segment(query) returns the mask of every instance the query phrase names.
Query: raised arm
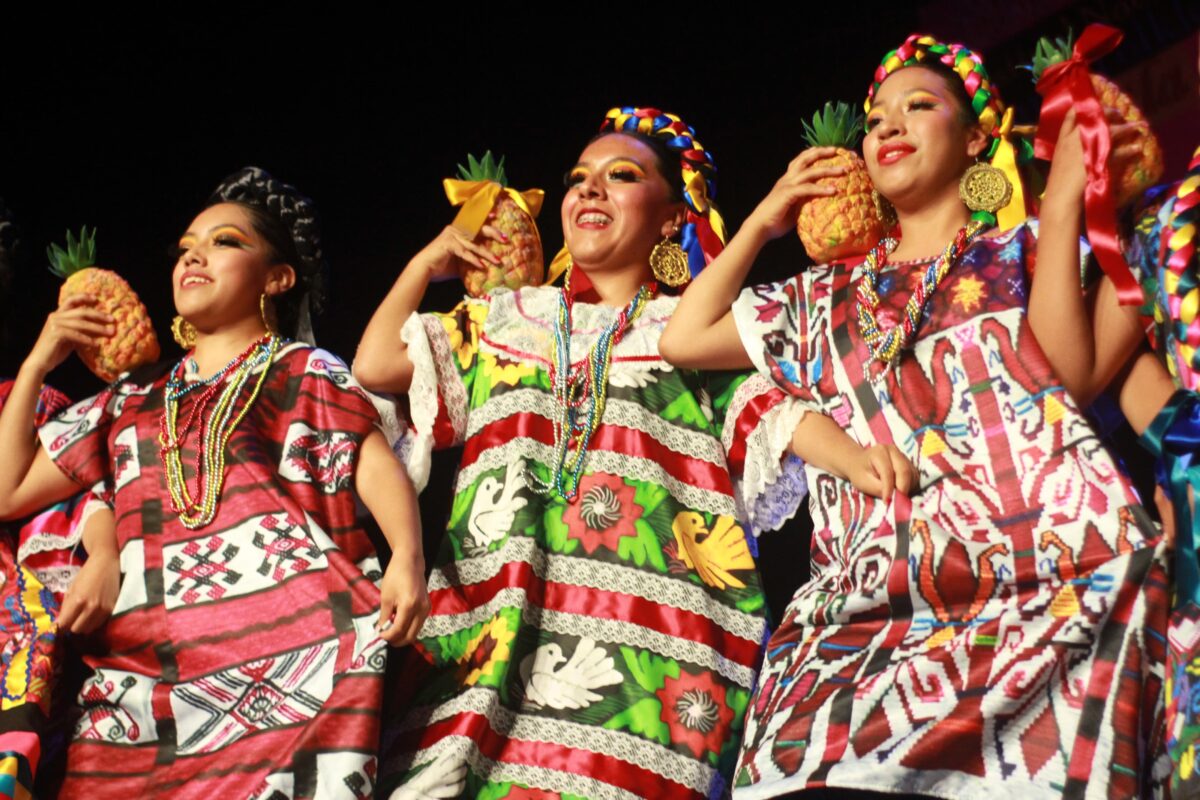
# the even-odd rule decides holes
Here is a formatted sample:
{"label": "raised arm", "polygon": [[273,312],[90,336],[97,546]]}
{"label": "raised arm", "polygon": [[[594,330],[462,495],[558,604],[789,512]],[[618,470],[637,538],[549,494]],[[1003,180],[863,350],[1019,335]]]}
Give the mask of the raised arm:
{"label": "raised arm", "polygon": [[363,442],[355,477],[357,492],[380,527],[392,551],[391,559],[381,582],[381,604],[378,628],[382,637],[395,647],[413,642],[431,606],[424,577],[424,562],[416,492],[412,483],[381,432],[375,430]]}
{"label": "raised arm", "polygon": [[112,316],[95,308],[95,300],[82,295],[74,295],[66,300],[60,308],[50,314],[34,347],[19,370],[8,398],[0,412],[0,481],[0,519],[20,518],[78,492],[82,488],[54,465],[38,444],[35,431],[35,417],[39,394],[47,375],[77,347],[94,345],[113,331]]}
{"label": "raised arm", "polygon": [[[1080,405],[1087,405],[1104,389],[1134,352],[1142,336],[1134,309],[1119,307],[1114,288],[1106,277],[1092,294],[1085,296],[1080,285],[1080,242],[1087,175],[1084,165],[1083,150],[1073,112],[1069,112],[1059,134],[1040,211],[1037,264],[1031,286],[1028,313],[1029,323],[1051,365],[1065,387]],[[1110,127],[1113,145],[1109,168],[1116,174],[1121,162],[1137,156],[1137,144],[1130,139],[1138,130],[1135,124],[1115,124]]]}
{"label": "raised arm", "polygon": [[812,167],[813,163],[834,153],[835,147],[807,149],[793,160],[785,173],[746,221],[724,250],[687,288],[660,340],[660,353],[666,360],[679,367],[707,369],[743,369],[751,366],[751,362],[740,341],[730,310],[742,287],[748,272],[765,244],[794,228],[801,204],[813,197],[832,195],[837,189],[815,183],[819,178],[844,174],[843,167]]}
{"label": "raised arm", "polygon": [[[407,353],[407,347],[400,337],[401,328],[420,305],[430,282],[452,278],[461,274],[463,269],[484,269],[484,261],[499,263],[497,258],[457,228],[448,225],[438,236],[412,258],[371,318],[359,344],[352,368],[354,376],[368,390],[379,392],[406,393],[412,380],[413,365]],[[500,241],[504,241],[504,234],[485,224],[479,235]]]}

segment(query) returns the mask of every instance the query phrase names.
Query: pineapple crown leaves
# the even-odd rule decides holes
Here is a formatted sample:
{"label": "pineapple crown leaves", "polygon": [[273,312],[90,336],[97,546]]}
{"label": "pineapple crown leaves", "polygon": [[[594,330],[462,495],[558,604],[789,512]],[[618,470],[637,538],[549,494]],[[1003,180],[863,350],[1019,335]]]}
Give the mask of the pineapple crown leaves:
{"label": "pineapple crown leaves", "polygon": [[1075,38],[1072,29],[1068,29],[1067,35],[1063,37],[1041,37],[1037,42],[1031,64],[1021,65],[1020,68],[1030,71],[1035,83],[1039,81],[1044,71],[1055,64],[1065,61],[1071,57]]}
{"label": "pineapple crown leaves", "polygon": [[458,164],[459,176],[462,180],[476,181],[493,181],[505,187],[508,185],[504,168],[505,157],[501,156],[498,162],[494,159],[493,155],[489,149],[480,160],[469,153],[467,157],[467,165]]}
{"label": "pineapple crown leaves", "polygon": [[802,123],[804,140],[812,147],[829,146],[851,149],[856,146],[861,136],[864,116],[845,102],[840,101],[835,104],[827,101],[824,108],[813,115],[811,124],[806,121]]}
{"label": "pineapple crown leaves", "polygon": [[47,249],[51,272],[64,279],[77,272],[95,265],[96,261],[95,256],[96,249],[95,240],[96,230],[83,226],[77,240],[69,229],[66,234],[67,245],[65,250],[56,243],[52,243]]}

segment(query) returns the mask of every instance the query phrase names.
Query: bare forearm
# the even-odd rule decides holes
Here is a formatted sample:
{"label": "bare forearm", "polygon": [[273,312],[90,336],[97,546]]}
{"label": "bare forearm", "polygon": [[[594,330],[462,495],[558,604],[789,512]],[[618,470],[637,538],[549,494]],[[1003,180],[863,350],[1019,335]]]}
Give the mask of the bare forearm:
{"label": "bare forearm", "polygon": [[1037,248],[1037,264],[1030,291],[1028,315],[1029,323],[1050,364],[1067,390],[1080,402],[1087,402],[1097,389],[1094,385],[1095,353],[1092,323],[1081,287],[1079,242],[1081,211],[1077,204],[1067,202],[1043,206]]}
{"label": "bare forearm", "polygon": [[362,385],[372,391],[402,393],[407,391],[411,382],[413,367],[407,353],[407,347],[400,337],[400,329],[418,308],[430,282],[430,273],[427,267],[415,260],[408,264],[369,321],[358,347],[352,371]]}
{"label": "bare forearm", "polygon": [[827,415],[809,412],[803,416],[792,435],[790,451],[809,464],[841,478],[848,478],[854,460],[863,448]]}
{"label": "bare forearm", "polygon": [[748,225],[730,241],[724,250],[688,287],[662,336],[660,350],[666,360],[680,367],[715,369],[745,368],[751,366],[732,323],[731,308],[739,293],[747,275],[768,237],[761,229]]}
{"label": "bare forearm", "polygon": [[36,451],[35,416],[39,393],[46,374],[26,362],[19,371],[11,391],[0,413],[0,451],[6,455],[0,462],[0,495],[9,495],[16,489],[27,471]]}
{"label": "bare forearm", "polygon": [[364,441],[356,474],[356,488],[360,497],[378,524],[393,553],[393,558],[412,559],[423,563],[420,519],[415,488],[381,433],[374,430]]}
{"label": "bare forearm", "polygon": [[1124,373],[1118,377],[1116,389],[1120,407],[1135,432],[1141,436],[1174,393],[1176,386],[1159,360],[1153,353],[1144,350]]}

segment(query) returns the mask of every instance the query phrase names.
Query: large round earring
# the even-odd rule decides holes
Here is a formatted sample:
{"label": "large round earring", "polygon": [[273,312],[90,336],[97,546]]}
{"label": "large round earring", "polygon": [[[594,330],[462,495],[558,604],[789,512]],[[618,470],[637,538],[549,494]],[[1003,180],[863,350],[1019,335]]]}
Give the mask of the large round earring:
{"label": "large round earring", "polygon": [[176,343],[184,350],[191,350],[195,345],[197,332],[194,326],[181,315],[176,315],[172,322],[171,329],[172,335]]}
{"label": "large round earring", "polygon": [[690,278],[690,273],[687,254],[679,244],[665,237],[662,241],[656,244],[650,255],[649,261],[655,279],[661,283],[673,287],[677,287],[686,283]]}
{"label": "large round earring", "polygon": [[895,210],[891,203],[874,188],[872,190],[872,199],[878,217],[883,224],[886,230],[890,231],[897,224],[898,220]]}
{"label": "large round earring", "polygon": [[959,186],[959,197],[971,212],[986,212],[992,214],[1008,205],[1011,199],[1013,188],[1004,172],[986,162],[981,161],[970,167],[962,176]]}
{"label": "large round earring", "polygon": [[260,295],[260,316],[267,334],[274,335],[277,333],[277,317],[273,303],[268,303],[269,295],[265,292]]}

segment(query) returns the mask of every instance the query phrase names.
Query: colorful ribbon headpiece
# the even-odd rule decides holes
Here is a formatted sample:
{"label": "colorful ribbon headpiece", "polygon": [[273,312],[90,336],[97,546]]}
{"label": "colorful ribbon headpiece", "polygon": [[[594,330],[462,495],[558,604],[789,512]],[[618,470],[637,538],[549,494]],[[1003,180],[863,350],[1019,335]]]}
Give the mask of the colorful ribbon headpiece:
{"label": "colorful ribbon headpiece", "polygon": [[[689,270],[693,278],[721,252],[728,237],[722,217],[714,204],[716,167],[711,156],[696,138],[695,131],[678,116],[654,108],[618,107],[609,110],[600,128],[601,133],[609,132],[635,134],[658,140],[671,152],[679,156],[681,171],[681,190],[687,206],[685,221],[680,232],[680,245],[688,255]],[[552,282],[565,270],[569,258],[565,246],[554,259],[548,272],[547,283]]]}
{"label": "colorful ribbon headpiece", "polygon": [[1009,204],[997,212],[994,219],[985,212],[977,212],[977,216],[983,216],[1003,230],[1014,227],[1028,216],[1028,207],[1017,164],[1031,160],[1034,151],[1028,141],[1012,133],[1013,121],[1012,109],[1006,108],[979,55],[962,44],[941,42],[927,34],[912,34],[897,48],[884,57],[876,71],[864,105],[865,110],[870,110],[873,97],[881,84],[888,76],[902,68],[924,64],[940,63],[959,76],[970,99],[973,113],[986,134],[992,137],[989,146],[981,155],[1003,172],[1014,188]]}
{"label": "colorful ribbon headpiece", "polygon": [[1090,63],[1115,49],[1123,37],[1122,31],[1109,26],[1093,23],[1086,28],[1074,45],[1071,58],[1046,68],[1036,86],[1043,101],[1034,148],[1037,158],[1048,160],[1052,158],[1059,133],[1068,111],[1074,108],[1076,122],[1082,142],[1088,179],[1084,197],[1088,240],[1103,271],[1112,280],[1121,305],[1140,305],[1144,298],[1140,285],[1131,273],[1123,257],[1117,235],[1115,192],[1107,164],[1111,143],[1105,112],[1092,86],[1088,67]]}
{"label": "colorful ribbon headpiece", "polygon": [[1160,290],[1170,315],[1170,335],[1176,340],[1169,363],[1180,385],[1193,391],[1200,390],[1200,260],[1197,245],[1200,226],[1200,148],[1196,148],[1189,166],[1187,176],[1178,185],[1169,201],[1170,207],[1160,233],[1159,262],[1163,267]]}

